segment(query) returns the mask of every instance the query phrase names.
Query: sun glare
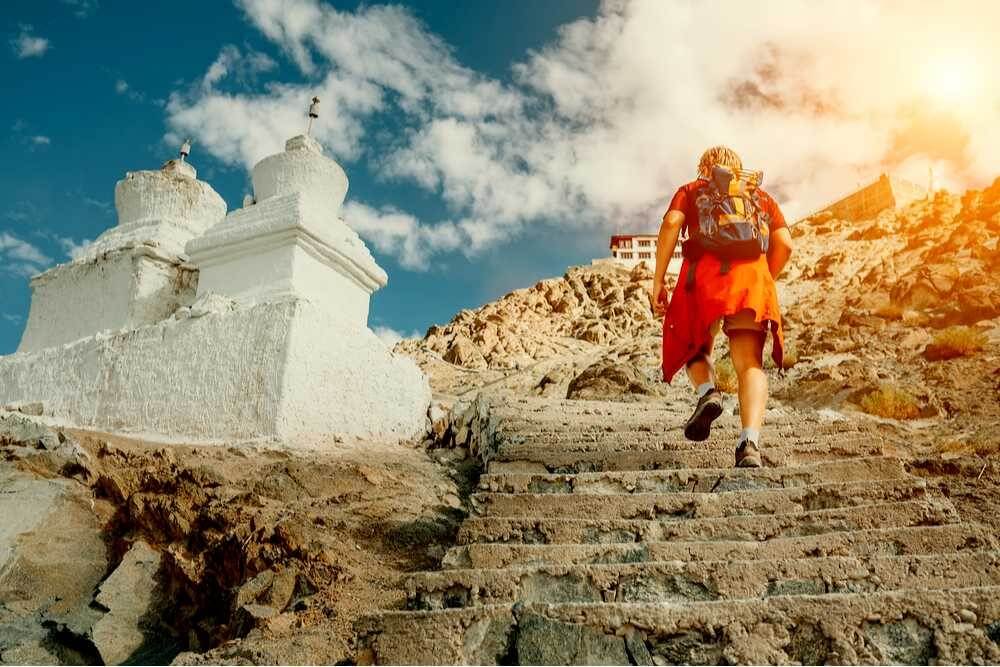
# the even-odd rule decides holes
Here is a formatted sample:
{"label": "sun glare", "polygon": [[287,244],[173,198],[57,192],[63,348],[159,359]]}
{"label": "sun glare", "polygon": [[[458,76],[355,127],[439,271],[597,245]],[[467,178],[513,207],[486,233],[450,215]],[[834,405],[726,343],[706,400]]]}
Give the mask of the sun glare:
{"label": "sun glare", "polygon": [[963,54],[949,54],[936,57],[925,65],[921,82],[924,93],[943,102],[968,102],[975,98],[978,91],[979,78],[978,67],[975,60]]}

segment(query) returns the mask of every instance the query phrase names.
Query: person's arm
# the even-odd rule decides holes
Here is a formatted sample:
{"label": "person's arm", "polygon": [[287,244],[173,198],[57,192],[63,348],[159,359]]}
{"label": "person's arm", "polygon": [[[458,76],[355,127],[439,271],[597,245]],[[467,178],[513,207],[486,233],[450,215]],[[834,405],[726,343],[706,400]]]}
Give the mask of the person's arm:
{"label": "person's arm", "polygon": [[767,255],[767,262],[770,274],[776,281],[791,256],[793,243],[792,238],[783,214],[778,205],[770,195],[764,194],[764,204],[770,217],[770,237]]}
{"label": "person's arm", "polygon": [[792,240],[790,232],[787,227],[783,227],[772,232],[770,236],[769,246],[767,256],[768,268],[773,278],[777,279],[792,254]]}
{"label": "person's arm", "polygon": [[666,271],[680,234],[686,216],[681,211],[670,209],[664,216],[658,236],[653,284],[650,295],[651,305],[654,313],[658,315],[666,314],[666,291],[664,281]]}

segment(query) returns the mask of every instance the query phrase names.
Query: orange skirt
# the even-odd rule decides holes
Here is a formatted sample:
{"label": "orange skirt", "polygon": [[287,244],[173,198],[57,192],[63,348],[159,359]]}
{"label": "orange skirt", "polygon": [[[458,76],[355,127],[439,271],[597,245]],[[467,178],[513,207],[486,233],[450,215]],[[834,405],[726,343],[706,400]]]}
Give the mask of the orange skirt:
{"label": "orange skirt", "polygon": [[709,345],[712,339],[711,327],[719,319],[746,309],[754,311],[756,321],[765,323],[765,330],[771,330],[774,342],[772,356],[776,365],[781,369],[784,339],[775,283],[770,273],[765,255],[753,260],[732,260],[729,273],[721,274],[721,260],[707,253],[696,262],[694,288],[686,289],[687,277],[691,267],[690,260],[684,259],[664,320],[662,366],[664,381],[669,383],[677,372]]}

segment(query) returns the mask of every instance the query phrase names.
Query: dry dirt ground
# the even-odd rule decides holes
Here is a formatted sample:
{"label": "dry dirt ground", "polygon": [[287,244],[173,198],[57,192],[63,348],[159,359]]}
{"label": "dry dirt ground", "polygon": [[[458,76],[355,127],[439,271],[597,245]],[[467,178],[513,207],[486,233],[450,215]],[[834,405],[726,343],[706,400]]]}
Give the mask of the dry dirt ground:
{"label": "dry dirt ground", "polygon": [[[39,480],[66,479],[91,506],[106,550],[106,572],[112,572],[132,545],[141,539],[163,555],[155,598],[141,623],[145,633],[168,641],[148,642],[132,657],[154,662],[333,663],[351,659],[352,625],[358,617],[375,609],[402,605],[404,595],[397,584],[402,573],[435,566],[454,537],[473,470],[460,460],[441,466],[424,449],[392,443],[330,441],[299,452],[265,448],[162,445],[79,431],[64,431],[65,437],[78,444],[69,453],[64,446],[48,448],[37,442],[7,440],[0,450],[5,471]],[[0,606],[63,625],[43,591],[60,585],[46,579],[46,554],[24,554],[37,559],[35,591],[20,590],[5,567],[0,579]],[[96,662],[102,658],[83,631],[53,627],[39,645],[62,662]],[[11,653],[18,642],[11,619],[0,616],[0,654],[5,662],[20,662],[17,657],[47,660],[44,653]],[[21,551],[32,548],[22,539]]]}

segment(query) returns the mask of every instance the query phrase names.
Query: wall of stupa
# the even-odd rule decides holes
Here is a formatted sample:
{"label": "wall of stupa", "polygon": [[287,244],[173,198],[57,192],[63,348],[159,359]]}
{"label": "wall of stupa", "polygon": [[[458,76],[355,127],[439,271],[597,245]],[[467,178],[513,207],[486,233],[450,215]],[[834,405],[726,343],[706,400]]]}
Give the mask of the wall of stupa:
{"label": "wall of stupa", "polygon": [[179,306],[188,305],[195,299],[198,272],[194,267],[160,255],[149,248],[140,246],[115,250],[85,261],[78,261],[58,266],[34,278],[31,284],[33,296],[28,321],[17,352],[29,352],[66,344],[99,332],[131,329],[159,322],[173,314]]}
{"label": "wall of stupa", "polygon": [[0,358],[0,404],[40,403],[46,416],[83,428],[198,441],[272,438],[285,441],[324,433],[408,437],[424,429],[431,388],[412,359],[395,356],[367,327],[349,328],[334,314],[315,304],[295,299],[240,308],[220,298],[209,309],[190,308],[195,315],[123,332],[85,338],[69,345]]}

